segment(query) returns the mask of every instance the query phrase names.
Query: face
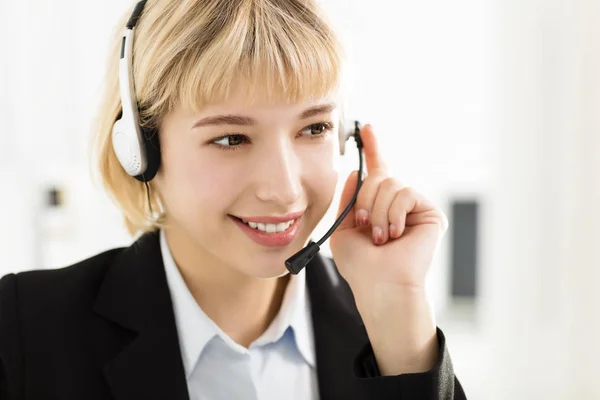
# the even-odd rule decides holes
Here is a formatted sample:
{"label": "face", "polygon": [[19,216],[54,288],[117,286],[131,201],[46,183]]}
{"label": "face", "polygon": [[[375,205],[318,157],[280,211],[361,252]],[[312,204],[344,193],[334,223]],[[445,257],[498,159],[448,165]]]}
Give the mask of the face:
{"label": "face", "polygon": [[[286,273],[284,262],[308,242],[314,229],[329,207],[334,195],[338,176],[339,144],[337,138],[339,112],[332,99],[322,99],[299,104],[270,104],[260,100],[248,106],[240,94],[233,94],[226,103],[210,105],[197,114],[178,108],[166,115],[160,127],[160,135],[162,156],[161,167],[155,181],[165,207],[168,232],[201,264],[221,268],[229,268],[253,277],[276,277]],[[290,226],[278,225],[277,230],[286,229],[283,233],[261,232],[260,228],[271,230],[275,227],[266,225],[267,217],[283,217],[288,221],[288,214],[301,213]],[[258,225],[244,223],[237,218],[258,221]]]}

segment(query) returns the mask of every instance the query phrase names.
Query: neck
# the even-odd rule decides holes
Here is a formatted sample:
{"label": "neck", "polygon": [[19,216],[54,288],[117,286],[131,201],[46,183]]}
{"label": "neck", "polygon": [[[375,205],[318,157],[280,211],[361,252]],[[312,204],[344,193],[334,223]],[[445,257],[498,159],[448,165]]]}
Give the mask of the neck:
{"label": "neck", "polygon": [[[201,248],[186,235],[173,230],[166,230],[165,234],[168,245],[174,260],[187,286],[197,303],[208,317],[212,320],[233,340],[246,348],[262,334],[273,320],[279,311],[288,282],[290,278],[289,274],[278,278],[257,278],[242,273],[216,260],[206,251]],[[201,264],[196,260],[202,260]]]}

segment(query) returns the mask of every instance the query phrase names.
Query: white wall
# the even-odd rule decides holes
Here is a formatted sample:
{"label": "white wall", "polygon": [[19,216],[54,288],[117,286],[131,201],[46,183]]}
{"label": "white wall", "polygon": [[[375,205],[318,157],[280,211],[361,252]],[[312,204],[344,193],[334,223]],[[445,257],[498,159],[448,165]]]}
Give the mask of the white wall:
{"label": "white wall", "polygon": [[[119,227],[119,217],[107,198],[91,185],[88,163],[90,128],[99,93],[106,56],[108,35],[112,28],[116,14],[127,5],[119,2],[97,2],[21,0],[0,3],[0,15],[3,21],[0,27],[3,58],[0,76],[4,76],[4,88],[0,96],[3,105],[0,110],[4,153],[0,152],[0,178],[3,183],[3,194],[0,204],[5,213],[6,228],[0,235],[0,273],[51,266],[66,265],[111,246],[128,243],[128,239],[123,229]],[[44,189],[51,184],[65,187],[67,208],[58,215],[49,214],[40,208]],[[60,214],[68,214],[69,218],[61,219]],[[47,227],[43,232],[39,224]]]}
{"label": "white wall", "polygon": [[600,223],[600,50],[600,1],[522,0],[504,0],[495,4],[496,26],[494,44],[496,49],[494,127],[494,170],[489,207],[486,214],[485,264],[489,269],[482,282],[484,296],[480,311],[489,348],[486,381],[491,399],[599,399],[600,391],[597,380],[600,351],[600,293],[597,288],[600,278],[600,260],[598,227]]}

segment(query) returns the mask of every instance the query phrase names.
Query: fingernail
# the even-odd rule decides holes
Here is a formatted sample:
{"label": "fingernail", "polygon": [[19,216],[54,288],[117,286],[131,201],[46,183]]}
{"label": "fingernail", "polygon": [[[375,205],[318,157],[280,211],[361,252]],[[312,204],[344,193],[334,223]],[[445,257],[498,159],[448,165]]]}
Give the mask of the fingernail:
{"label": "fingernail", "polygon": [[395,225],[394,224],[390,224],[389,229],[390,233],[390,237],[395,238],[396,238],[397,233],[397,229]]}
{"label": "fingernail", "polygon": [[376,226],[374,227],[373,228],[373,240],[375,244],[381,244],[383,241],[383,237],[382,230],[380,227]]}
{"label": "fingernail", "polygon": [[361,209],[357,211],[356,216],[356,224],[360,227],[362,227],[368,225],[368,213],[365,209]]}

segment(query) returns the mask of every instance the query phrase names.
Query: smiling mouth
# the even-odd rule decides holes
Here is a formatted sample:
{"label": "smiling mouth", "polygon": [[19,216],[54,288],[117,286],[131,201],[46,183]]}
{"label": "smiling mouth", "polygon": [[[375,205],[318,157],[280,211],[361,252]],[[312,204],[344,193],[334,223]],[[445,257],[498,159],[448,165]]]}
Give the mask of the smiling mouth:
{"label": "smiling mouth", "polygon": [[228,215],[238,221],[251,228],[262,232],[269,233],[278,233],[286,231],[293,225],[294,225],[299,218],[292,219],[288,221],[281,223],[259,223],[248,221],[232,215]]}

